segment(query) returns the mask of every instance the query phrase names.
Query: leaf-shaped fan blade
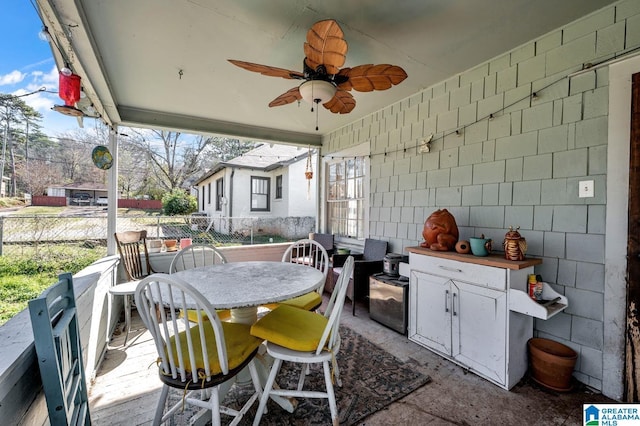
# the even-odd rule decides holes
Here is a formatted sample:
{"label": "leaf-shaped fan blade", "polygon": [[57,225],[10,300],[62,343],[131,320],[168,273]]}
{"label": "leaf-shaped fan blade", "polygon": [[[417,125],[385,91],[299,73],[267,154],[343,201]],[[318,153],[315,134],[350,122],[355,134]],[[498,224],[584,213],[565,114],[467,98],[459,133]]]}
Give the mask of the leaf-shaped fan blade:
{"label": "leaf-shaped fan blade", "polygon": [[350,112],[354,109],[356,105],[356,101],[350,93],[338,89],[333,98],[327,102],[323,104],[324,107],[334,113],[345,114]]}
{"label": "leaf-shaped fan blade", "polygon": [[304,45],[304,50],[307,65],[315,71],[319,65],[324,65],[328,75],[337,74],[339,70],[344,64],[348,47],[347,42],[343,39],[344,34],[337,22],[331,19],[317,22],[311,27],[307,34],[307,41]]}
{"label": "leaf-shaped fan blade", "polygon": [[302,98],[299,91],[299,87],[295,87],[282,94],[269,103],[269,107],[281,106],[289,104],[293,102]]}
{"label": "leaf-shaped fan blade", "polygon": [[341,90],[349,90],[353,89],[362,92],[367,92],[375,90],[386,90],[402,82],[407,78],[407,74],[401,67],[388,64],[384,64],[376,65],[368,64],[340,70],[339,75],[348,77],[347,81],[338,85]]}
{"label": "leaf-shaped fan blade", "polygon": [[303,74],[299,72],[275,67],[253,63],[230,59],[228,61],[233,64],[248,71],[257,72],[263,75],[285,78],[286,79],[302,79],[304,78]]}

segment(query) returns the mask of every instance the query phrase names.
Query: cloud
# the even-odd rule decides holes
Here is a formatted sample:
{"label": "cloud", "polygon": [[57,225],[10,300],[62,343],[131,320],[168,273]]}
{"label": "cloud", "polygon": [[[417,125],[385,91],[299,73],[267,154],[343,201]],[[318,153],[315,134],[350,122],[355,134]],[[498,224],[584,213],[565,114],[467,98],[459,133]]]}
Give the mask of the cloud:
{"label": "cloud", "polygon": [[52,62],[53,60],[53,58],[48,58],[32,64],[29,64],[23,67],[21,67],[22,69],[27,70],[31,68],[37,68],[43,65],[45,65]]}
{"label": "cloud", "polygon": [[59,82],[58,80],[59,76],[57,68],[54,65],[49,72],[39,71],[33,71],[29,73],[30,79],[29,83],[23,88],[27,91],[34,91],[44,86],[47,91],[58,92],[58,86]]}
{"label": "cloud", "polygon": [[42,75],[42,82],[46,84],[55,84],[57,87],[59,80],[59,74],[58,70],[56,66],[53,66],[49,73],[43,74]]}
{"label": "cloud", "polygon": [[5,85],[11,85],[16,84],[20,82],[25,78],[25,74],[17,70],[16,70],[4,75],[0,75],[0,86]]}
{"label": "cloud", "polygon": [[23,98],[25,102],[34,109],[42,113],[49,110],[55,105],[56,97],[49,94],[43,93],[38,93],[24,98]]}

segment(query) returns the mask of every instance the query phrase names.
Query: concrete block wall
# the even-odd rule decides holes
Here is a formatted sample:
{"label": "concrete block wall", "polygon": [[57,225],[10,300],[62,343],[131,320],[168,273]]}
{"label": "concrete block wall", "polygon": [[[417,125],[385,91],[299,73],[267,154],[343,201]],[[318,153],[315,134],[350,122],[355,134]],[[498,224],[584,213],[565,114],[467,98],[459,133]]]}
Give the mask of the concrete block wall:
{"label": "concrete block wall", "polygon": [[[596,64],[640,48],[640,1],[630,0],[616,3],[458,75],[452,77],[324,137],[322,152],[327,155],[367,142],[370,146],[369,237],[389,241],[391,250],[398,253],[421,242],[424,221],[435,209],[446,208],[455,216],[462,239],[482,234],[494,240],[494,248],[499,249],[509,225],[520,226],[520,232],[528,240],[528,256],[543,258],[543,264],[535,270],[558,291],[569,298],[570,308],[548,321],[535,320],[535,334],[565,343],[580,353],[574,376],[594,389],[602,389],[603,374],[605,247],[604,243],[607,171],[608,66],[575,75],[586,63]],[[578,198],[578,183],[583,180],[594,180],[595,198]],[[422,140],[433,134],[430,153],[419,153],[418,147]]]}

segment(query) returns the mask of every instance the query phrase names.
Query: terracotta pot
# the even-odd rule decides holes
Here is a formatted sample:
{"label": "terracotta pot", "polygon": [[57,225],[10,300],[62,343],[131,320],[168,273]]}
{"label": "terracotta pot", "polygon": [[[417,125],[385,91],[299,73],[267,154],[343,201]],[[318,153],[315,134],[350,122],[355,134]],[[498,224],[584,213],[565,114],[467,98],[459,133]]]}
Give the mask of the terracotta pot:
{"label": "terracotta pot", "polygon": [[549,339],[541,338],[533,338],[528,341],[529,358],[533,379],[540,384],[553,390],[560,391],[568,391],[572,389],[572,374],[577,358],[577,354],[574,350],[567,346]]}
{"label": "terracotta pot", "polygon": [[169,251],[176,251],[177,249],[177,239],[166,239],[165,241],[164,239],[165,246],[168,252]]}

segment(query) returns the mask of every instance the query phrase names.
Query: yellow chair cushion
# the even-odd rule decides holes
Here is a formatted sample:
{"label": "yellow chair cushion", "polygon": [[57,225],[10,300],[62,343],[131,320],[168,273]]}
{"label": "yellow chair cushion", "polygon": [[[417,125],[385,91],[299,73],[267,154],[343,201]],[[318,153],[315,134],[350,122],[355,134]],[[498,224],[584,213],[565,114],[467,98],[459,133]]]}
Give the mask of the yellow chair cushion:
{"label": "yellow chair cushion", "polygon": [[324,316],[316,313],[282,304],[274,310],[267,314],[251,326],[251,334],[256,337],[293,350],[310,352],[316,350],[328,321]]}
{"label": "yellow chair cushion", "polygon": [[312,310],[314,307],[319,306],[322,302],[322,297],[316,292],[314,291],[291,299],[289,299],[280,303],[283,304],[296,307],[300,309],[308,310]]}
{"label": "yellow chair cushion", "polygon": [[[245,361],[261,344],[262,340],[250,335],[250,325],[236,323],[224,322],[222,324],[226,345],[229,369],[231,370],[237,367]],[[188,351],[186,332],[190,333],[194,346],[196,369],[203,369],[204,365],[201,346],[199,326],[195,326],[186,331],[184,331],[178,334],[185,364],[185,369],[190,372],[194,370],[190,363]],[[212,375],[222,374],[217,351],[215,335],[212,327],[206,326],[205,331],[206,341]],[[173,353],[175,362],[177,363],[176,336],[172,336],[168,341],[174,348]]]}
{"label": "yellow chair cushion", "polygon": [[[216,311],[218,316],[221,321],[226,321],[231,318],[231,314],[230,310],[226,309],[221,309]],[[197,314],[196,310],[188,309],[187,312],[187,319],[191,322],[198,322]],[[209,319],[205,312],[202,312],[202,317],[203,321],[208,321]],[[184,311],[181,310],[180,317],[183,318],[184,316]]]}

